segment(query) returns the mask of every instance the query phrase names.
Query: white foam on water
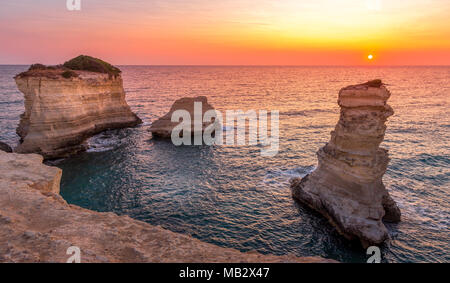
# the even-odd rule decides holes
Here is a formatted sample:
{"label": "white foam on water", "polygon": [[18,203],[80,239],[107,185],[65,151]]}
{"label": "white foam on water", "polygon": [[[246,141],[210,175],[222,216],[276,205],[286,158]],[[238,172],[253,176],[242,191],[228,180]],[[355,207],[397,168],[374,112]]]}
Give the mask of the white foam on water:
{"label": "white foam on water", "polygon": [[317,166],[299,166],[301,167],[297,167],[289,169],[272,169],[268,170],[268,172],[265,176],[263,182],[267,184],[276,183],[283,182],[281,181],[289,182],[290,179],[295,178],[301,178],[314,171],[316,167]]}
{"label": "white foam on water", "polygon": [[87,152],[103,152],[112,150],[119,146],[121,144],[121,140],[117,136],[112,133],[108,132],[104,132],[90,138],[87,142],[88,146]]}

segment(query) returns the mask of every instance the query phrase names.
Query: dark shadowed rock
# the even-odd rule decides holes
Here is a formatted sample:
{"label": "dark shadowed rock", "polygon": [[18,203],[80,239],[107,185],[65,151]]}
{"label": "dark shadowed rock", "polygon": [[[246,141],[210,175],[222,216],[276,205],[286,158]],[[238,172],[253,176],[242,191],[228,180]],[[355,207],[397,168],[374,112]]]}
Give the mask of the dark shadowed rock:
{"label": "dark shadowed rock", "polygon": [[6,152],[10,153],[12,152],[12,148],[8,145],[6,143],[0,142],[0,150]]}

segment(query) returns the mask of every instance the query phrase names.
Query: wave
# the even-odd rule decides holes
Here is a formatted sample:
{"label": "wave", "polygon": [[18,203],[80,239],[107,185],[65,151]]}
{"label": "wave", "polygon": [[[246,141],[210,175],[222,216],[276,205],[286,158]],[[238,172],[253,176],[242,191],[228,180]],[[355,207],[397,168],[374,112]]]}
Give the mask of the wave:
{"label": "wave", "polygon": [[87,141],[88,147],[87,152],[103,152],[112,150],[116,148],[121,145],[121,140],[118,135],[117,135],[111,131],[106,131],[92,137]]}
{"label": "wave", "polygon": [[308,174],[314,171],[316,167],[317,166],[303,166],[287,169],[269,169],[266,174],[264,178],[263,182],[267,184],[274,183],[287,182],[291,179],[294,178],[302,178]]}
{"label": "wave", "polygon": [[391,164],[391,168],[395,169],[398,167],[404,170],[409,170],[414,167],[418,168],[422,168],[423,166],[427,166],[439,168],[444,168],[450,165],[450,157],[447,155],[421,153],[419,154],[412,156],[414,157],[402,158],[397,159]]}
{"label": "wave", "polygon": [[280,115],[283,116],[308,116],[315,113],[330,113],[334,111],[327,109],[310,109],[308,110],[298,110],[286,111],[280,112]]}
{"label": "wave", "polygon": [[5,105],[14,104],[23,104],[24,100],[11,100],[9,101],[0,101],[0,105],[4,105],[3,104]]}

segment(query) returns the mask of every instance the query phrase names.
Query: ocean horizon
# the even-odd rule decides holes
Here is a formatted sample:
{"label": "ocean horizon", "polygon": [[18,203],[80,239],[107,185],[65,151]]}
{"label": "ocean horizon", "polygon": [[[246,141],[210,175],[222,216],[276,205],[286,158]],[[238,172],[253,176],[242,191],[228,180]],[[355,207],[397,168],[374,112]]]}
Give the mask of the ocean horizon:
{"label": "ocean horizon", "polygon": [[[395,65],[369,65],[365,64],[357,65],[296,65],[276,64],[272,65],[242,64],[223,65],[223,64],[165,64],[116,64],[116,66],[121,67],[332,67],[353,68],[357,67],[364,68],[376,68],[413,67],[450,67],[450,65]],[[0,66],[29,66],[32,64],[0,64]],[[50,66],[53,64],[46,64]],[[58,65],[57,63],[52,65]]]}

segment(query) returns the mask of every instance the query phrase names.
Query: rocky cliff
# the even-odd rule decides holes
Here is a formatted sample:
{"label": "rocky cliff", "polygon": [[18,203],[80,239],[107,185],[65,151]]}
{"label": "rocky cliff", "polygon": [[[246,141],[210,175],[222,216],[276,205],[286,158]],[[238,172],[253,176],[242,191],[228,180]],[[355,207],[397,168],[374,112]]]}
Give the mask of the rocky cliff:
{"label": "rocky cliff", "polygon": [[[201,135],[204,131],[211,123],[203,123],[203,117],[205,113],[210,110],[214,110],[213,106],[209,104],[205,96],[200,96],[198,97],[187,97],[176,100],[167,114],[152,123],[150,130],[155,137],[166,138],[171,138],[172,130],[181,122],[173,122],[171,121],[173,113],[178,110],[185,110],[190,113],[191,121],[191,131],[187,134],[192,136],[197,135]],[[196,102],[201,105],[201,109],[199,113],[199,123],[198,127],[195,127],[194,118],[195,118],[194,107]]]}
{"label": "rocky cliff", "polygon": [[331,140],[317,152],[318,160],[318,166],[316,170],[303,178],[298,178],[291,181],[293,197],[298,200],[323,214],[338,230],[342,234],[349,239],[359,239],[364,247],[373,244],[379,244],[388,239],[388,231],[381,220],[396,222],[400,220],[400,211],[383,184],[382,179],[389,162],[388,151],[379,147],[384,138],[386,127],[385,122],[394,112],[387,102],[391,94],[379,79],[362,84],[349,86],[340,90],[338,102],[341,109],[340,118],[335,129],[331,134]]}
{"label": "rocky cliff", "polygon": [[35,154],[21,154],[0,152],[0,262],[66,262],[70,255],[65,254],[70,246],[80,247],[81,255],[81,262],[239,262],[334,262],[317,257],[304,257],[263,255],[255,252],[243,253],[233,249],[225,248],[202,242],[189,236],[175,233],[125,216],[119,216],[113,213],[99,213],[68,204],[59,196],[59,185],[62,171],[58,168],[42,165],[42,156]]}
{"label": "rocky cliff", "polygon": [[[122,83],[122,79],[116,68],[114,74],[91,68],[96,71],[72,70],[64,66],[48,67],[40,65],[33,65],[29,71],[19,74],[15,78],[18,89],[24,94],[25,102],[25,112],[21,117],[20,123],[17,132],[23,142],[14,150],[19,153],[39,153],[47,159],[65,157],[86,149],[84,142],[87,138],[104,130],[113,128],[132,127],[142,122],[131,110],[125,99],[125,94]],[[85,67],[81,65],[79,69]]]}

